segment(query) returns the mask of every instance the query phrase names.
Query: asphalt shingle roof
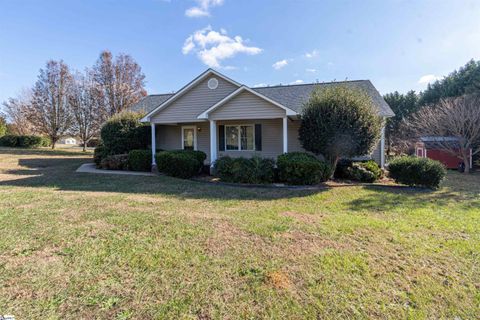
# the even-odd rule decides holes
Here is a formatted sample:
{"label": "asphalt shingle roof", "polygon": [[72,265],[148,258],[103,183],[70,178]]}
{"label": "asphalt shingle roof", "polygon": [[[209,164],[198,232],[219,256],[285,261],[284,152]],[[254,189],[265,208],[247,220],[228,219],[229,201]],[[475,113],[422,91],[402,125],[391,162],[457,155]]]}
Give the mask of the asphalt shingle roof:
{"label": "asphalt shingle roof", "polygon": [[[303,105],[308,99],[313,90],[317,87],[325,87],[339,85],[345,85],[355,89],[359,89],[365,92],[371,97],[381,116],[394,116],[393,112],[380,94],[369,80],[358,80],[354,81],[347,81],[323,83],[318,83],[295,85],[287,85],[263,87],[255,87],[251,89],[301,114]],[[173,95],[171,94],[149,95],[130,108],[132,111],[148,113],[157,107]]]}

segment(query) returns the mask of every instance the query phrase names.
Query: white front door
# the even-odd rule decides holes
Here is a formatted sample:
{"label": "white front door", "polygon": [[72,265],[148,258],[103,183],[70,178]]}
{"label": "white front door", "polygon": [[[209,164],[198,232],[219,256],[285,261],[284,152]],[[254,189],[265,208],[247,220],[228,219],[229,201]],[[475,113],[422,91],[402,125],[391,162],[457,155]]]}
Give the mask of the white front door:
{"label": "white front door", "polygon": [[194,126],[182,126],[182,149],[185,150],[197,150],[197,146],[196,127]]}

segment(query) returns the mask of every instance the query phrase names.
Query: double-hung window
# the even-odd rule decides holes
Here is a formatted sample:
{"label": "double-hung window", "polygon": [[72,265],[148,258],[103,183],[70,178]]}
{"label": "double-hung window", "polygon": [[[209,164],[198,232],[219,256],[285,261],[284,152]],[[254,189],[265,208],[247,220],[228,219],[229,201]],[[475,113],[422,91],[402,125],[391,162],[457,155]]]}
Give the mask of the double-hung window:
{"label": "double-hung window", "polygon": [[255,147],[254,140],[254,124],[250,125],[225,125],[225,142],[226,150],[231,151],[254,151]]}

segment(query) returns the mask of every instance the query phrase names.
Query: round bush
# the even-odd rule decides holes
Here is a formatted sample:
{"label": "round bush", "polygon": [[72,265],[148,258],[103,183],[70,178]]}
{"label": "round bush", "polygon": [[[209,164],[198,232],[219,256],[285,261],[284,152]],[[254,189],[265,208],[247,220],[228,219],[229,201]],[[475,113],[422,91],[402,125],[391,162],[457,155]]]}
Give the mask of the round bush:
{"label": "round bush", "polygon": [[112,117],[101,127],[101,139],[106,150],[110,154],[118,154],[127,153],[131,150],[136,149],[147,149],[147,147],[150,142],[150,126],[140,123],[141,115],[136,113],[127,112],[123,112]]}
{"label": "round bush", "polygon": [[146,149],[148,150],[131,150],[128,154],[128,162],[130,170],[137,171],[150,171],[151,169],[152,155],[151,150]]}
{"label": "round bush", "polygon": [[301,152],[292,152],[281,155],[277,158],[277,164],[279,180],[288,184],[299,185],[310,185],[319,183],[328,180],[331,171],[328,165],[324,162],[317,159],[313,155]]}
{"label": "round bush", "polygon": [[158,171],[170,176],[181,178],[190,178],[198,174],[203,164],[198,160],[197,155],[191,152],[183,151],[164,151],[157,153],[155,157],[157,165]]}
{"label": "round bush", "polygon": [[106,149],[103,145],[104,144],[100,144],[94,149],[94,153],[93,160],[97,167],[100,167],[102,159],[108,156],[109,155]]}
{"label": "round bush", "polygon": [[101,160],[101,167],[102,169],[113,170],[128,170],[128,154],[118,154],[116,155],[111,155],[107,156]]}
{"label": "round bush", "polygon": [[223,181],[227,182],[242,183],[257,184],[272,183],[274,180],[274,170],[275,162],[273,159],[263,158],[256,156],[248,159],[243,157],[233,158],[226,156],[217,159],[214,165],[214,169],[215,175],[219,177]]}
{"label": "round bush", "polygon": [[363,162],[355,162],[345,159],[341,159],[337,164],[334,176],[338,179],[345,179],[350,180],[370,183],[374,182],[379,179],[384,175],[382,170],[375,161],[371,160]]}
{"label": "round bush", "polygon": [[411,186],[422,186],[434,189],[438,188],[440,184],[446,176],[446,170],[443,164],[438,161],[426,158],[410,157],[400,157],[392,160],[388,165],[389,171],[389,176],[397,182]]}

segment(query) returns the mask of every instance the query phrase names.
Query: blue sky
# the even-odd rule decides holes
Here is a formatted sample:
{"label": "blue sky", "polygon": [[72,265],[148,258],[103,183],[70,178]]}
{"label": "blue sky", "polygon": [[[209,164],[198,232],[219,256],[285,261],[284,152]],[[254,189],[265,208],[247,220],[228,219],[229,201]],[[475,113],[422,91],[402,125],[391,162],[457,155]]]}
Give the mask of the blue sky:
{"label": "blue sky", "polygon": [[39,70],[48,59],[62,59],[75,69],[82,69],[93,64],[102,49],[131,54],[141,66],[146,76],[146,87],[149,93],[171,92],[179,88],[210,66],[246,85],[277,84],[354,79],[370,79],[382,94],[396,90],[404,92],[410,89],[423,90],[427,82],[446,74],[473,58],[480,59],[480,1],[428,1],[386,0],[380,1],[261,0],[184,0],[104,1],[98,0],[52,1],[0,0],[0,102],[34,84]]}

